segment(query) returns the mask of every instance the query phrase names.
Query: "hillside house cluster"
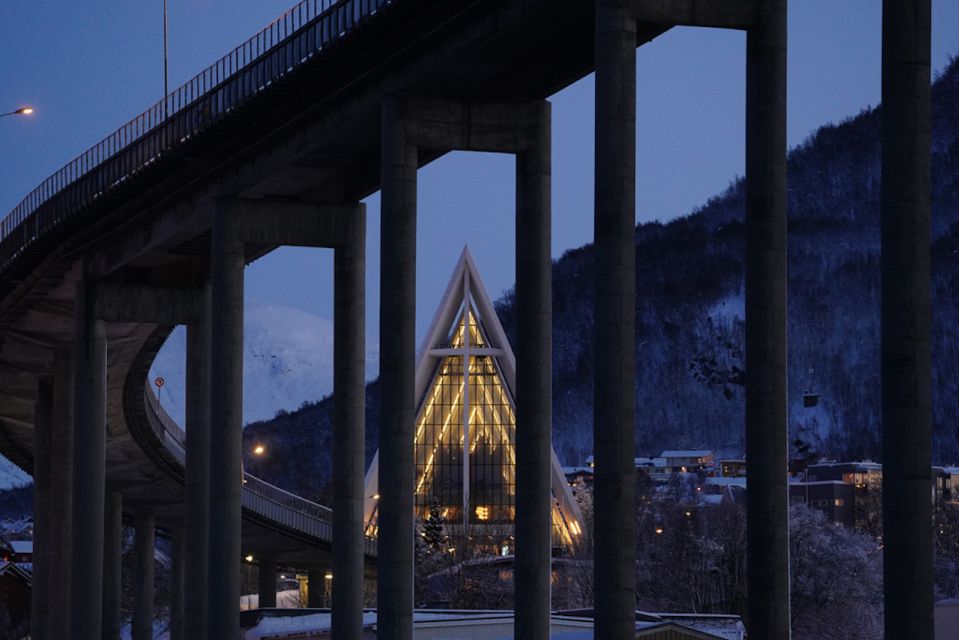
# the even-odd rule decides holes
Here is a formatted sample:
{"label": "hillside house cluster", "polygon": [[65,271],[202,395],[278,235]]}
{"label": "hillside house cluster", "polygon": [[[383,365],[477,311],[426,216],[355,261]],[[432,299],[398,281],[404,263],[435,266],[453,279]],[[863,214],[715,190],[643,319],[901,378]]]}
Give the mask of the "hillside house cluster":
{"label": "hillside house cluster", "polygon": [[[869,501],[872,494],[878,495],[882,485],[882,464],[868,461],[822,462],[803,468],[798,465],[790,468],[789,496],[791,504],[803,503],[824,513],[830,522],[856,527],[861,513],[856,508],[858,499],[861,507]],[[634,462],[637,473],[645,474],[658,487],[669,486],[678,476],[695,484],[695,500],[703,505],[718,504],[725,496],[744,504],[747,475],[747,463],[745,459],[719,458],[711,450],[667,450],[657,457],[637,457]],[[934,504],[959,503],[959,466],[933,466],[932,471],[933,482],[930,488],[930,497]],[[595,468],[594,457],[589,455],[584,466],[563,468],[568,480],[573,488],[591,484]]]}

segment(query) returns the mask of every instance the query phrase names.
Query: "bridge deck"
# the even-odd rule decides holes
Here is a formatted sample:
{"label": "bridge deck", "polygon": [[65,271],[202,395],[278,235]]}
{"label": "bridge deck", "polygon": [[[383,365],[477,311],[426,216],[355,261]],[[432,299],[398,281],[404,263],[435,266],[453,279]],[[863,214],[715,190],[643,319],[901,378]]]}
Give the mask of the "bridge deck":
{"label": "bridge deck", "polygon": [[[54,349],[72,343],[74,284],[80,275],[78,257],[83,252],[90,275],[132,282],[178,284],[207,278],[211,203],[218,197],[352,202],[379,188],[380,105],[388,93],[403,93],[468,100],[511,101],[545,98],[590,72],[593,64],[593,4],[571,0],[342,0],[333,3],[310,0],[240,47],[43,183],[0,224],[0,421],[0,450],[27,471],[31,468],[33,410],[39,377],[52,374]],[[181,492],[176,470],[148,449],[132,428],[137,414],[124,399],[124,388],[141,389],[147,371],[133,362],[150,341],[155,325],[113,325],[109,330],[108,481],[137,501],[164,494],[175,505]],[[666,30],[666,26],[644,25],[637,45]],[[420,164],[429,163],[446,150],[421,151]],[[273,249],[268,246],[249,246],[248,261]]]}

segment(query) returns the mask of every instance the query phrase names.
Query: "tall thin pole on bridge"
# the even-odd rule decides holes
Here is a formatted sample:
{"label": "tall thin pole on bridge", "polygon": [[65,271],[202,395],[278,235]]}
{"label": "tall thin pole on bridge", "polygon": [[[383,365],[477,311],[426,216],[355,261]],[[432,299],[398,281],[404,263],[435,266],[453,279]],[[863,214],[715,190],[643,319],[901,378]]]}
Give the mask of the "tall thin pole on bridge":
{"label": "tall thin pole on bridge", "polygon": [[163,7],[163,35],[164,57],[164,97],[163,105],[164,120],[168,115],[168,98],[169,94],[168,85],[168,1],[164,0]]}

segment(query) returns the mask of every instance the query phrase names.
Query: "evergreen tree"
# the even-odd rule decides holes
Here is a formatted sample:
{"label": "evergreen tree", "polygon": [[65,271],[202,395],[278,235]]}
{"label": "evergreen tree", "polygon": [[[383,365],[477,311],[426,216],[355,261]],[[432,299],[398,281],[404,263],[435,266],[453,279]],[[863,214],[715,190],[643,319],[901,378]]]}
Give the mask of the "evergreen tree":
{"label": "evergreen tree", "polygon": [[426,544],[432,551],[437,552],[441,550],[445,540],[443,529],[444,520],[441,514],[439,500],[434,496],[431,500],[428,515],[423,525],[423,539]]}

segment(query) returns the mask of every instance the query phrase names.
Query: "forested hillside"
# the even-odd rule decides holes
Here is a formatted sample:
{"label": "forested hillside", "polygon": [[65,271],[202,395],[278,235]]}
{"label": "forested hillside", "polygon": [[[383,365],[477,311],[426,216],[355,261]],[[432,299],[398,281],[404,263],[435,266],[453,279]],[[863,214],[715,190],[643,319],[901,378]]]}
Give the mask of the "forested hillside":
{"label": "forested hillside", "polygon": [[[880,187],[879,112],[873,108],[837,125],[825,126],[789,154],[789,403],[791,436],[805,439],[821,457],[879,459],[879,191]],[[636,228],[637,272],[637,455],[655,454],[664,448],[701,447],[741,454],[743,447],[743,329],[744,183],[740,179],[691,215],[666,223],[643,224]],[[959,301],[959,62],[954,61],[933,86],[933,249],[934,459],[941,463],[959,463]],[[566,253],[554,266],[554,445],[563,464],[578,464],[592,451],[592,327],[593,247],[588,245]],[[251,470],[294,490],[315,493],[329,475],[331,400],[327,399],[247,428],[246,439],[267,442],[273,455],[250,462]],[[375,382],[367,388],[367,458],[373,456],[378,422]],[[515,320],[511,294],[496,302],[501,319],[513,341]],[[803,392],[811,388],[820,398],[816,407],[803,408]]]}

